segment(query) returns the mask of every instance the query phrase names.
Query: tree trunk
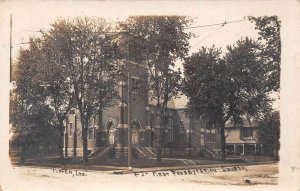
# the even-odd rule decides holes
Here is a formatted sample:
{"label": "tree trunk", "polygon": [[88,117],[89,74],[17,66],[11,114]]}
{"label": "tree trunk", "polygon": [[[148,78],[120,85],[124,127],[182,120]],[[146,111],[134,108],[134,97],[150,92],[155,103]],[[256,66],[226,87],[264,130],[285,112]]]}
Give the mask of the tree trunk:
{"label": "tree trunk", "polygon": [[83,141],[83,159],[84,165],[87,165],[88,163],[88,146],[87,142],[88,126],[88,119],[83,119],[82,137]]}
{"label": "tree trunk", "polygon": [[100,147],[101,145],[101,129],[105,129],[103,127],[103,110],[101,109],[99,109],[98,113],[99,117],[98,124],[98,128],[96,142],[97,147]]}
{"label": "tree trunk", "polygon": [[20,163],[23,164],[25,163],[26,159],[25,144],[23,143],[21,143],[20,147],[21,151],[20,153],[21,157],[20,155],[21,159],[20,157]]}
{"label": "tree trunk", "polygon": [[162,150],[162,130],[161,132],[162,126],[160,126],[159,133],[159,138],[158,139],[159,143],[158,141],[159,146],[158,144],[157,156],[157,160],[160,164],[161,160]]}
{"label": "tree trunk", "polygon": [[221,153],[222,151],[221,158],[222,160],[226,160],[226,147],[225,132],[225,122],[221,122],[220,124],[220,128],[221,144]]}
{"label": "tree trunk", "polygon": [[163,121],[163,116],[161,115],[161,111],[160,114],[160,124],[159,133],[159,137],[158,141],[160,142],[158,142],[159,146],[158,144],[157,157],[157,161],[160,162],[161,162],[162,152],[162,145],[163,139],[162,135]]}
{"label": "tree trunk", "polygon": [[60,163],[63,164],[65,163],[64,158],[63,148],[64,146],[63,141],[64,143],[64,127],[62,123],[60,123],[59,128],[59,138],[58,147],[59,151]]}
{"label": "tree trunk", "polygon": [[162,107],[161,112],[163,115],[161,117],[160,129],[159,146],[157,158],[158,161],[161,162],[162,154],[162,150],[164,145],[165,133],[167,125],[167,120],[166,116],[167,110],[166,108],[163,108]]}

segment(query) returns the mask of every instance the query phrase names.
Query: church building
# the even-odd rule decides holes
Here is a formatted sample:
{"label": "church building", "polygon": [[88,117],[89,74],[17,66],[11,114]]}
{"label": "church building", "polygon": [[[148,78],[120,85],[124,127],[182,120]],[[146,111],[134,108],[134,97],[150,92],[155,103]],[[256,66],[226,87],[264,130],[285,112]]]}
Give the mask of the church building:
{"label": "church building", "polygon": [[[93,117],[89,122],[88,137],[88,148],[90,157],[99,158],[123,158],[127,157],[128,149],[128,124],[131,125],[131,137],[133,156],[137,158],[152,158],[156,157],[157,149],[160,145],[162,139],[162,152],[163,156],[201,155],[210,148],[213,154],[213,150],[219,150],[220,146],[219,139],[219,132],[207,129],[205,122],[201,117],[188,117],[185,112],[185,108],[175,103],[179,101],[178,99],[169,101],[168,106],[167,127],[161,127],[160,122],[161,118],[155,100],[149,100],[147,88],[147,79],[145,78],[146,66],[130,61],[122,61],[123,66],[123,78],[120,83],[119,92],[120,99],[112,106],[107,108]],[[78,109],[73,109],[69,114],[65,123],[64,152],[66,157],[74,157],[83,155],[81,127]],[[130,85],[130,92],[128,88],[128,82]]]}

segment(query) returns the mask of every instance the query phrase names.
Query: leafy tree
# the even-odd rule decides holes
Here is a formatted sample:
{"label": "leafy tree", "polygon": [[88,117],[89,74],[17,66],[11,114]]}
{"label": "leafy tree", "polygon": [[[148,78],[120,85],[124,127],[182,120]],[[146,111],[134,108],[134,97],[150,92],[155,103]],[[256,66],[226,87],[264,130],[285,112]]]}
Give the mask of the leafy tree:
{"label": "leafy tree", "polygon": [[[118,51],[117,47],[113,42],[113,37],[110,33],[111,29],[110,25],[103,19],[94,19],[85,17],[87,18],[75,18],[71,20],[59,19],[51,26],[53,27],[49,32],[49,36],[46,36],[53,46],[49,46],[54,55],[49,57],[53,60],[61,67],[55,72],[60,72],[60,74],[63,78],[60,84],[64,81],[69,83],[70,87],[63,87],[62,89],[69,91],[71,88],[73,99],[79,110],[82,129],[82,135],[84,162],[87,163],[88,159],[87,138],[88,134],[89,122],[92,116],[104,108],[113,105],[117,95],[118,68],[118,64],[116,61]],[[52,73],[56,76],[58,74]]]}
{"label": "leafy tree", "polygon": [[[47,32],[43,32],[42,40],[40,40],[41,44],[40,51],[41,56],[39,60],[38,59],[37,73],[39,85],[38,83],[37,85],[44,88],[44,95],[47,99],[46,106],[47,104],[54,114],[51,120],[58,132],[58,147],[60,159],[61,163],[64,163],[64,155],[63,151],[64,143],[64,135],[65,127],[64,122],[67,117],[69,112],[75,105],[74,100],[73,85],[70,79],[70,73],[69,58],[65,56],[64,52],[63,52],[66,45],[62,39],[65,35],[61,31],[56,33],[55,27],[52,24],[52,28]],[[40,41],[37,38],[36,41]]]}
{"label": "leafy tree", "polygon": [[[87,141],[87,137],[90,118],[105,107],[112,105],[117,95],[118,65],[116,61],[118,53],[117,45],[112,41],[114,37],[110,34],[111,26],[103,19],[79,18],[75,18],[71,20],[58,19],[52,24],[49,31],[43,33],[42,39],[32,39],[33,43],[30,44],[29,50],[24,50],[27,64],[26,63],[17,76],[21,78],[18,81],[22,84],[21,80],[26,81],[26,85],[33,87],[32,90],[24,85],[18,85],[18,91],[39,91],[38,93],[34,92],[30,92],[28,100],[39,106],[43,106],[48,105],[50,109],[53,113],[51,121],[59,133],[59,139],[58,143],[60,159],[63,163],[63,148],[64,122],[70,110],[75,107],[79,109],[82,128],[82,133],[84,162],[87,163],[88,158]],[[29,63],[31,67],[31,73],[28,74],[27,67]],[[45,98],[41,101],[38,101],[39,96]],[[25,105],[31,107],[31,105]]]}
{"label": "leafy tree", "polygon": [[278,112],[274,112],[269,115],[267,115],[264,119],[259,122],[258,127],[259,128],[258,135],[260,141],[263,146],[263,149],[264,153],[268,154],[275,157],[278,161],[279,159],[279,153],[280,144],[279,140],[280,136],[280,121],[279,112],[277,111]]}
{"label": "leafy tree", "polygon": [[280,75],[281,53],[281,44],[280,31],[281,23],[277,16],[266,16],[262,17],[249,17],[250,21],[255,23],[256,27],[254,28],[260,31],[258,32],[260,36],[258,39],[261,43],[263,46],[263,50],[264,64],[266,65],[265,70],[267,70],[267,88],[274,91],[279,91],[280,85]]}
{"label": "leafy tree", "polygon": [[181,71],[174,68],[176,59],[181,59],[187,55],[191,34],[184,31],[184,27],[188,25],[191,21],[190,18],[178,16],[139,16],[137,17],[131,17],[126,20],[126,22],[120,23],[120,28],[123,30],[128,31],[133,38],[129,45],[130,57],[129,59],[139,61],[146,60],[148,68],[149,89],[150,99],[156,100],[156,105],[159,111],[159,114],[161,118],[161,125],[159,136],[159,144],[157,158],[160,162],[162,149],[165,133],[165,129],[167,122],[167,105],[169,100],[174,97],[177,96],[180,89],[181,77]]}
{"label": "leafy tree", "polygon": [[[44,148],[48,148],[52,143],[51,139],[54,137],[50,136],[55,134],[55,130],[50,120],[53,115],[52,111],[48,107],[44,105],[46,101],[41,87],[39,87],[39,83],[37,75],[37,61],[40,57],[40,44],[31,39],[30,46],[28,50],[21,49],[19,53],[18,60],[15,65],[14,76],[15,76],[16,88],[12,89],[11,99],[10,97],[11,106],[10,121],[12,125],[14,134],[12,138],[12,142],[21,146],[21,156],[23,160],[29,147],[34,149],[38,145],[43,145]],[[52,132],[48,134],[45,132]]]}
{"label": "leafy tree", "polygon": [[259,44],[251,39],[246,38],[237,41],[237,45],[228,46],[226,54],[222,57],[221,50],[213,46],[212,48],[203,48],[186,59],[184,65],[185,82],[183,87],[186,94],[189,99],[188,106],[191,111],[194,111],[201,115],[205,115],[210,121],[214,121],[215,125],[220,128],[221,138],[222,159],[226,159],[225,144],[225,138],[224,131],[225,123],[230,119],[239,124],[243,122],[243,118],[251,116],[257,117],[261,117],[271,109],[270,104],[271,99],[268,96],[268,90],[266,86],[265,72],[260,55],[261,55],[261,48]]}

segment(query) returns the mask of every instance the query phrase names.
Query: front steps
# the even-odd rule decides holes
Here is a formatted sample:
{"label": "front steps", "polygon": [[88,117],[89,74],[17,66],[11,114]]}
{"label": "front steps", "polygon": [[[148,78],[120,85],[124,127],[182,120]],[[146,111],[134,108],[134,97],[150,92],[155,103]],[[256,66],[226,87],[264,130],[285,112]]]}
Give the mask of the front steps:
{"label": "front steps", "polygon": [[135,150],[137,154],[138,159],[139,158],[155,158],[156,156],[152,151],[151,149],[147,147],[135,146],[134,147]]}
{"label": "front steps", "polygon": [[[147,147],[143,147],[138,145],[133,145],[132,150],[132,154],[133,158],[143,158],[145,159],[156,158],[156,148]],[[89,156],[89,158],[99,159],[102,158],[116,158],[116,154],[117,150],[114,146],[107,146],[105,147],[100,147],[95,149]],[[191,152],[192,156],[202,156],[209,159],[218,159],[221,157],[220,150],[208,148],[202,149],[197,150],[197,152]],[[189,154],[188,150],[176,150],[176,149],[171,151],[164,148],[165,149],[163,153],[162,157],[179,158],[186,156],[190,155]],[[127,152],[122,154],[122,158],[127,158]],[[186,160],[182,162],[186,164],[191,164],[191,162],[187,160]],[[127,148],[123,148],[122,151],[127,151]]]}
{"label": "front steps", "polygon": [[111,146],[107,146],[105,147],[101,147],[97,148],[94,152],[89,155],[89,158],[95,158],[99,159],[102,158],[111,158],[113,156],[114,148]]}

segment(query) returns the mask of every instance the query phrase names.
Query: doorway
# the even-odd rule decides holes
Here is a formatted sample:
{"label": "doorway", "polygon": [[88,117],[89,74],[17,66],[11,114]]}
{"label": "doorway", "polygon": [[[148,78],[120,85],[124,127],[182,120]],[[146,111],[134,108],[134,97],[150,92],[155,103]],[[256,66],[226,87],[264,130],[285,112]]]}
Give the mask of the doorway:
{"label": "doorway", "polygon": [[131,137],[132,144],[135,145],[139,144],[139,131],[141,126],[139,120],[135,118],[135,119],[132,120],[131,125],[132,126]]}
{"label": "doorway", "polygon": [[107,129],[108,137],[107,141],[108,139],[108,144],[111,145],[115,144],[115,135],[116,131],[113,120],[109,120],[107,123],[106,127]]}
{"label": "doorway", "polygon": [[138,139],[139,141],[138,131],[137,130],[133,130],[132,133],[132,143],[133,145],[137,145],[139,143]]}

